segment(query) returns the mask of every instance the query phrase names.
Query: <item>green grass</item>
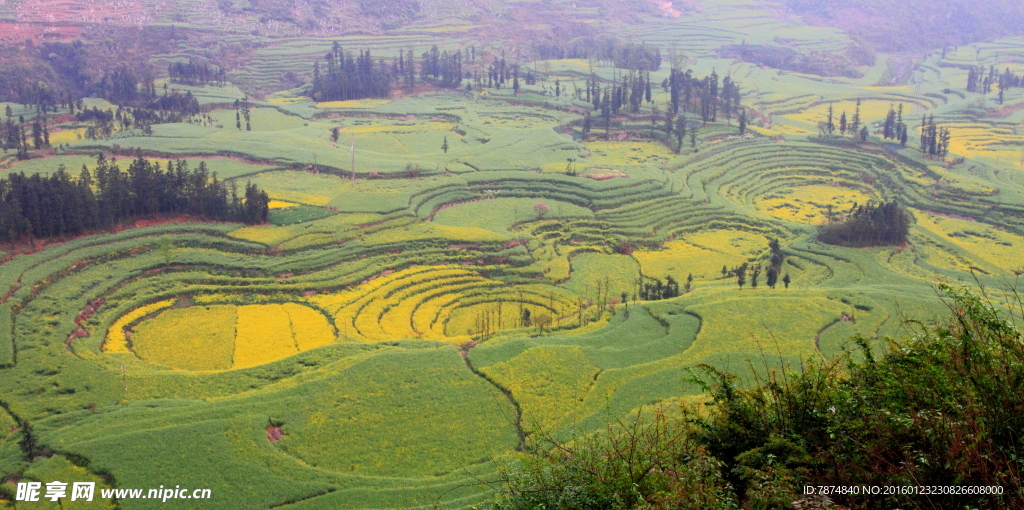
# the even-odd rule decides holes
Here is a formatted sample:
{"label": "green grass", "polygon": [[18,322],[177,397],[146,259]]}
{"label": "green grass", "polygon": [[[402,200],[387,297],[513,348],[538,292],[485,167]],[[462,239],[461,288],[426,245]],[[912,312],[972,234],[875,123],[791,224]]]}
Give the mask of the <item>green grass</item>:
{"label": "green grass", "polygon": [[[540,219],[573,218],[586,218],[593,217],[593,213],[589,210],[571,203],[552,200],[520,198],[496,198],[460,204],[437,211],[433,218],[436,223],[452,226],[482,228],[500,233],[508,233],[515,224]],[[538,216],[534,206],[540,202],[550,208],[543,216]]]}
{"label": "green grass", "polygon": [[[218,508],[425,508],[438,500],[458,509],[482,502],[487,493],[473,483],[495,474],[492,460],[514,455],[518,441],[509,400],[494,385],[470,371],[454,346],[472,339],[478,342],[466,355],[474,367],[511,392],[525,414],[521,419],[566,438],[572,430],[594,430],[638,407],[702,391],[686,381],[695,363],[741,372],[749,383],[751,365],[760,373],[817,353],[829,359],[849,349],[849,335],[860,334],[879,345],[886,336],[906,332],[901,314],[927,321],[944,313],[930,286],[939,278],[998,287],[1013,274],[1014,236],[1024,235],[1024,184],[1010,146],[995,144],[951,168],[871,141],[861,147],[811,141],[806,132],[829,103],[849,112],[855,99],[920,105],[939,121],[975,126],[969,129],[979,145],[1023,120],[1021,112],[986,117],[994,99],[942,91],[961,90],[964,70],[945,66],[932,54],[922,64],[922,88],[871,88],[886,73],[887,57],[861,70],[863,78],[822,78],[736,63],[713,54],[723,44],[773,44],[776,36],[799,50],[846,49],[850,39],[841,32],[780,20],[761,4],[732,0],[689,11],[680,19],[643,16],[644,24],[620,25],[627,36],[664,46],[674,40],[688,56],[697,77],[715,70],[742,82],[745,103],[765,115],[740,139],[723,118],[701,129],[697,152],[687,148],[678,156],[646,139],[603,142],[599,125],[588,142],[579,141],[579,116],[566,108],[576,102],[542,95],[540,86],[528,86],[517,99],[509,91],[401,95],[365,108],[326,108],[301,99],[276,105],[273,100],[298,96],[298,89],[255,102],[251,132],[234,128],[234,88],[191,88],[222,127],[161,123],[151,137],[129,132],[112,139],[69,141],[69,154],[15,163],[10,155],[0,175],[53,171],[63,163],[73,175],[115,145],[204,162],[223,179],[251,180],[274,198],[302,204],[270,212],[270,225],[177,224],[126,230],[55,243],[0,265],[0,395],[16,414],[36,424],[42,445],[89,459],[91,472],[109,471],[118,487],[182,486],[212,487]],[[205,314],[208,323],[165,329],[163,337],[153,336],[160,321],[208,307],[218,311],[245,304],[297,303],[316,307],[330,317],[342,341],[249,369],[227,371],[232,353],[222,341],[217,352],[183,341],[234,328],[233,319]],[[899,199],[921,213],[908,246],[860,249],[822,246],[808,217],[850,189],[876,199]],[[225,35],[227,42],[258,42],[252,61],[233,71],[243,86],[277,86],[277,77],[310,72],[310,63],[330,48],[330,39]],[[473,40],[462,14],[421,20],[396,32],[340,39],[348,48],[371,45],[377,56],[415,45],[418,52],[436,39],[447,49]],[[694,292],[666,301],[615,303],[614,310],[601,301],[634,295],[643,257],[615,253],[631,248],[651,253],[647,265],[655,276],[698,276]],[[791,289],[739,288],[718,268],[743,262],[767,264],[767,238],[780,238]],[[174,308],[135,327],[134,353],[110,354],[99,350],[105,331],[123,315],[143,304],[174,298],[192,308]],[[497,302],[507,325],[521,300],[533,312],[554,315],[554,330],[506,327],[489,339],[464,335]],[[59,456],[24,465],[14,438],[0,439],[0,479],[48,475],[69,470]],[[960,48],[945,64],[996,63],[996,55],[1024,55],[1020,39]],[[576,61],[538,62],[544,85],[582,83],[590,66]],[[76,317],[97,298],[105,301],[82,325],[88,335],[68,340],[77,329]],[[270,444],[265,431],[271,421],[283,424],[284,439]],[[650,131],[647,117],[624,122],[630,133]],[[154,246],[164,237],[172,239],[169,265]],[[356,181],[351,180],[350,139],[356,139]],[[783,202],[802,209],[799,215],[771,209]],[[668,95],[655,86],[654,99],[663,112]],[[617,171],[619,177],[598,181],[586,175]],[[583,176],[563,174],[569,157]],[[599,15],[594,9],[572,11],[581,20]],[[532,206],[541,201],[551,207],[544,219]],[[667,78],[668,64],[652,74],[653,82]],[[149,508],[152,503],[122,502],[125,508]],[[336,146],[330,142],[330,129],[342,128]],[[613,70],[600,66],[593,71],[606,79]],[[1008,93],[1011,108],[1024,96]]]}

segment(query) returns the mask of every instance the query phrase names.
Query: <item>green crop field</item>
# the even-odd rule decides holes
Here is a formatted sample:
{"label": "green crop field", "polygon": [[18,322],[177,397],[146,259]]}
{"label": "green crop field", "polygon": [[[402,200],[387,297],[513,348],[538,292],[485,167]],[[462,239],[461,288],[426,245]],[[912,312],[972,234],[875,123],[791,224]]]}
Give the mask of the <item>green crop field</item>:
{"label": "green crop field", "polygon": [[[333,32],[299,10],[322,33],[261,20],[247,8],[178,1],[170,11],[148,0],[138,4],[151,23],[223,37],[218,43],[183,40],[150,59],[155,69],[244,45],[246,60],[227,70],[227,85],[186,86],[161,77],[154,84],[194,94],[203,114],[96,137],[63,106],[48,114],[53,148],[20,161],[12,150],[0,155],[0,177],[94,170],[101,152],[125,169],[138,154],[167,167],[180,159],[242,189],[254,183],[273,200],[266,224],[252,225],[163,217],[76,237],[0,247],[0,508],[29,508],[11,500],[17,481],[95,481],[107,488],[212,488],[213,502],[173,501],[177,508],[304,509],[469,508],[488,501],[497,470],[518,460],[533,433],[568,439],[642,407],[700,396],[689,370],[701,363],[736,372],[742,379],[812,357],[832,359],[854,350],[854,334],[881,346],[887,337],[911,333],[903,319],[937,320],[947,311],[934,290],[938,282],[1002,290],[1024,271],[1024,87],[984,94],[966,91],[968,67],[1024,70],[1024,36],[915,54],[912,73],[900,74],[906,55],[882,53],[833,77],[777,68],[726,55],[725,46],[782,44],[799,52],[845,52],[858,42],[840,29],[817,27],[756,0],[706,1],[676,17],[654,5],[626,22],[595,8],[563,2],[494,1],[488,9],[452,2],[425,1],[418,17],[395,25],[352,18],[352,33]],[[480,75],[503,54],[520,65],[521,89],[398,87],[386,98],[319,102],[307,90],[314,63],[336,43],[390,60],[408,49],[477,52],[464,68]],[[630,113],[628,103],[605,124],[600,110],[573,93],[592,78],[606,84],[631,73],[604,60],[539,58],[502,19],[533,8],[558,10],[570,19],[659,47],[664,62],[650,74],[651,96]],[[671,61],[699,78],[714,72],[737,81],[749,124],[741,135],[735,113],[704,122],[696,111],[684,112],[695,137],[679,141],[664,132]],[[905,205],[912,218],[907,244],[844,248],[817,241],[818,226],[858,205],[895,200]],[[949,153],[942,161],[919,151],[921,116],[951,130]],[[741,286],[728,271],[743,264],[768,271],[773,238],[781,244],[780,282],[769,288],[765,271]],[[866,138],[820,132],[830,110],[852,117],[858,100]],[[896,104],[903,107],[909,143],[881,137],[886,115]],[[667,299],[642,299],[645,282],[670,278],[689,289]],[[236,99],[251,103],[251,130],[236,126]],[[154,500],[121,499],[110,507],[128,510],[163,507]],[[45,455],[26,454],[21,444],[27,422]],[[554,27],[548,15],[531,18],[527,35]],[[36,119],[37,109],[6,102],[17,116]],[[86,98],[85,107],[117,109],[104,99]],[[0,5],[0,22],[16,18],[10,2]],[[994,304],[1008,306],[1002,292],[991,293]]]}

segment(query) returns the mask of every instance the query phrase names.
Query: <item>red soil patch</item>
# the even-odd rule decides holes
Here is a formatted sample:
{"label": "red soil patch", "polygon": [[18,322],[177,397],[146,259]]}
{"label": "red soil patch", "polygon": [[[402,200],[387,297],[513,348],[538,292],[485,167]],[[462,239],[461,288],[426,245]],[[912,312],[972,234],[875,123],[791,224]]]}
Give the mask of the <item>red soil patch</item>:
{"label": "red soil patch", "polygon": [[281,428],[279,427],[268,426],[266,430],[267,434],[268,442],[274,443],[278,441],[283,438],[283,434]]}
{"label": "red soil patch", "polygon": [[1024,105],[1013,105],[1011,106],[1005,106],[998,110],[988,113],[984,118],[988,118],[999,119],[1006,118],[1023,109],[1024,109]]}

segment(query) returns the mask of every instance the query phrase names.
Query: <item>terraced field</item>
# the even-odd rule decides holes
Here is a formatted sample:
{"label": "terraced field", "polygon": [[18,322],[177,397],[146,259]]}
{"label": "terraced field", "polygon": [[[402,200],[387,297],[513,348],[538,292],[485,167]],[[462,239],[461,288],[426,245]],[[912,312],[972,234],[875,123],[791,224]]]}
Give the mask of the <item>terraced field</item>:
{"label": "terraced field", "polygon": [[[587,103],[546,93],[556,79],[579,84],[592,70],[582,59],[531,63],[544,81],[512,90],[403,92],[388,99],[317,103],[294,89],[254,101],[251,132],[235,128],[232,101],[243,94],[233,87],[193,87],[216,124],[157,124],[151,136],[126,131],[108,139],[79,139],[73,122],[59,132],[62,154],[25,161],[1,158],[2,175],[93,167],[96,153],[144,151],[162,161],[184,158],[238,184],[256,183],[272,197],[269,223],[254,226],[220,223],[144,223],[0,256],[0,509],[13,477],[43,481],[70,475],[124,488],[173,484],[211,488],[221,508],[466,508],[490,497],[482,481],[518,457],[532,435],[543,431],[565,439],[642,406],[699,395],[701,389],[687,381],[691,367],[705,362],[746,376],[813,356],[834,357],[850,349],[851,334],[877,341],[904,332],[902,316],[928,321],[945,311],[931,287],[940,280],[999,288],[1024,273],[1024,172],[1021,161],[1024,91],[1007,89],[1002,106],[990,95],[963,92],[967,66],[1024,63],[1024,38],[929,54],[909,84],[881,84],[888,56],[859,69],[863,76],[826,78],[770,69],[721,57],[714,51],[724,44],[768,44],[779,33],[797,48],[847,48],[846,34],[777,18],[760,2],[737,0],[623,29],[667,48],[673,40],[699,77],[715,69],[738,80],[753,121],[742,136],[731,118],[708,122],[678,153],[651,133],[651,107],[665,111],[668,95],[657,86],[637,115],[618,114],[607,140],[600,123],[585,137],[581,127]],[[815,239],[818,225],[860,203],[900,200],[915,216],[908,245],[855,248],[825,245]],[[413,45],[421,51],[441,32],[445,48],[459,48],[479,36],[470,20],[451,14],[379,35],[347,38],[385,57]],[[238,74],[240,83],[302,72],[331,46],[325,38],[288,38],[269,41]],[[903,103],[912,130],[924,113],[953,130],[950,162],[921,157],[914,134],[906,148],[874,134],[890,105]],[[868,141],[816,136],[827,105],[851,115],[857,98],[871,130]],[[788,284],[738,283],[727,271],[742,264],[768,269],[770,239],[780,240]],[[668,300],[640,300],[645,277],[689,282],[690,291]],[[54,455],[27,463],[17,443],[25,420]],[[151,508],[154,503],[124,500],[120,508]],[[598,65],[593,75],[609,80],[616,70]],[[666,64],[650,76],[655,85],[668,76]]]}

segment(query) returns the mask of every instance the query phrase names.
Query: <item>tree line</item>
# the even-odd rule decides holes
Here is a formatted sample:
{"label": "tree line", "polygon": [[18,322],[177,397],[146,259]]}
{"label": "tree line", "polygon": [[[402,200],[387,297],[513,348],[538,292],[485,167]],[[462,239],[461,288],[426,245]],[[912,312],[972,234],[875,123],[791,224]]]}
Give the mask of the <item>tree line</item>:
{"label": "tree line", "polygon": [[314,64],[312,85],[307,93],[317,101],[332,101],[388,97],[395,85],[411,87],[418,82],[429,82],[441,87],[454,88],[461,86],[464,77],[462,50],[451,53],[439,50],[436,45],[420,56],[419,69],[412,49],[402,52],[389,62],[383,58],[375,59],[369,50],[359,50],[357,54],[344,51],[339,43],[335,42],[331,51],[325,55],[322,67],[320,61]]}
{"label": "tree line", "polygon": [[863,205],[855,204],[845,216],[837,218],[830,216],[828,222],[819,228],[818,240],[827,244],[854,247],[863,247],[893,245],[901,245],[907,242],[911,221],[910,215],[900,203],[893,201],[879,204],[868,203]]}
{"label": "tree line", "polygon": [[357,55],[344,51],[336,41],[331,51],[324,56],[325,65],[322,69],[318,61],[314,66],[312,86],[309,95],[318,101],[331,101],[386,97],[390,94],[392,77],[390,70],[383,60],[375,61],[369,50],[360,50]]}
{"label": "tree line", "polygon": [[769,240],[769,264],[764,268],[758,263],[752,264],[745,262],[730,269],[724,264],[721,271],[722,278],[735,278],[737,284],[741,290],[749,282],[751,288],[757,288],[760,282],[760,277],[763,271],[765,275],[765,283],[770,289],[775,289],[780,280],[788,290],[791,280],[790,275],[782,273],[782,266],[785,260],[785,255],[778,240],[773,238]]}
{"label": "tree line", "polygon": [[205,63],[197,63],[190,58],[186,63],[177,62],[168,64],[168,75],[171,82],[181,84],[193,86],[201,86],[211,83],[217,85],[223,85],[226,81],[226,74],[224,69]]}
{"label": "tree line", "polygon": [[644,44],[624,43],[615,38],[607,37],[582,37],[566,43],[540,44],[534,46],[534,51],[540,60],[583,59],[595,59],[602,61],[612,62],[615,67],[638,71],[656,71],[660,68],[662,59],[659,47]]}
{"label": "tree line", "polygon": [[[827,135],[831,136],[838,132],[842,136],[851,136],[858,137],[865,142],[869,133],[867,125],[862,125],[861,116],[861,100],[857,99],[855,110],[850,118],[844,109],[836,122],[833,105],[829,105],[825,121],[819,123],[819,131],[823,136]],[[905,144],[906,129],[902,122],[902,115],[903,107],[901,103],[898,112],[891,106],[886,120],[884,132],[886,138],[894,138],[901,132],[904,138],[903,143]]]}
{"label": "tree line", "polygon": [[[693,280],[692,274],[688,274],[687,278],[681,290],[679,283],[671,276],[667,276],[664,281],[658,278],[642,275],[639,282],[637,294],[641,300],[647,301],[669,299],[677,297],[683,293],[687,293],[692,290]],[[624,302],[629,296],[623,295]]]}
{"label": "tree line", "polygon": [[697,78],[690,69],[684,71],[674,68],[667,79],[662,82],[663,89],[670,94],[670,116],[690,112],[698,114],[703,122],[716,122],[720,112],[730,119],[733,114],[739,112],[741,107],[740,85],[727,76],[719,83],[719,76],[713,69],[711,74],[702,78]]}
{"label": "tree line", "polygon": [[49,238],[81,234],[91,230],[110,227],[129,220],[161,214],[181,214],[221,221],[234,221],[256,224],[267,221],[269,196],[251,182],[241,192],[233,181],[219,180],[215,172],[211,174],[203,161],[192,171],[187,161],[179,160],[162,168],[160,164],[140,157],[132,161],[126,170],[122,170],[115,159],[108,159],[100,155],[93,170],[84,165],[76,179],[62,165],[51,175],[17,173],[0,180],[0,241],[16,241],[28,238]]}
{"label": "tree line", "polygon": [[921,123],[921,134],[920,149],[923,155],[940,159],[944,159],[948,153],[949,147],[951,140],[951,134],[949,128],[936,126],[933,116],[923,117]]}
{"label": "tree line", "polygon": [[998,74],[994,65],[989,67],[987,74],[984,66],[973,67],[968,70],[968,76],[966,90],[969,92],[975,92],[985,94],[991,93],[993,84],[998,85],[999,90],[998,101],[1001,106],[1004,102],[1004,94],[1007,89],[1024,86],[1024,75],[1016,75],[1007,67],[1003,73]]}

